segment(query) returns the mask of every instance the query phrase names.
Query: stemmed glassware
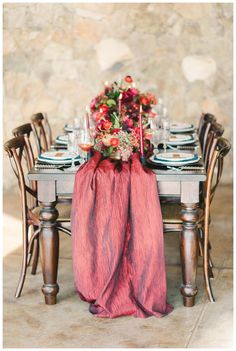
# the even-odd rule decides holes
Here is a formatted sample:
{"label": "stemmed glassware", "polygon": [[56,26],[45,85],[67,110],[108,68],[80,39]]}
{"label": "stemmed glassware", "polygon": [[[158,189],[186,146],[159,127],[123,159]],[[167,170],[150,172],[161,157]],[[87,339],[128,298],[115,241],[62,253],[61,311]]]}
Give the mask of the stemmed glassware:
{"label": "stemmed glassware", "polygon": [[77,168],[75,164],[75,159],[78,154],[77,136],[76,134],[77,134],[75,130],[72,131],[74,132],[68,133],[68,150],[72,158],[72,163],[71,167],[67,168],[70,170],[76,170]]}
{"label": "stemmed glassware", "polygon": [[167,111],[167,108],[164,107],[163,110],[163,115],[161,119],[162,135],[162,139],[164,150],[165,153],[167,149],[167,144],[169,140],[170,134],[170,122]]}
{"label": "stemmed glassware", "polygon": [[80,118],[74,118],[73,121],[73,130],[77,131],[78,130],[81,128],[81,123]]}
{"label": "stemmed glassware", "polygon": [[94,144],[94,138],[90,130],[91,129],[85,128],[78,130],[78,136],[77,143],[79,148],[85,153],[84,162],[88,160],[88,154],[92,148]]}
{"label": "stemmed glassware", "polygon": [[158,100],[158,104],[156,108],[154,108],[154,112],[156,112],[156,116],[152,118],[150,118],[150,127],[152,131],[152,142],[154,146],[154,148],[158,149],[158,144],[163,143],[164,152],[166,152],[167,148],[167,144],[169,140],[170,132],[170,120],[168,116],[167,108],[164,106],[163,101],[160,97]]}

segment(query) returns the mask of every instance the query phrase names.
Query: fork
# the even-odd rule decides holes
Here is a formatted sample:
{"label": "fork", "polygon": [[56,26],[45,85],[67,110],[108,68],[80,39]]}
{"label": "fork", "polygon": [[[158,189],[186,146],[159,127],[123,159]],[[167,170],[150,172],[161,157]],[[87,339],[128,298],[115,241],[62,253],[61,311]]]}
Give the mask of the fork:
{"label": "fork", "polygon": [[204,167],[202,166],[183,166],[177,167],[171,166],[167,166],[167,169],[177,171],[188,170],[192,171],[196,170],[200,170],[200,171],[204,170]]}

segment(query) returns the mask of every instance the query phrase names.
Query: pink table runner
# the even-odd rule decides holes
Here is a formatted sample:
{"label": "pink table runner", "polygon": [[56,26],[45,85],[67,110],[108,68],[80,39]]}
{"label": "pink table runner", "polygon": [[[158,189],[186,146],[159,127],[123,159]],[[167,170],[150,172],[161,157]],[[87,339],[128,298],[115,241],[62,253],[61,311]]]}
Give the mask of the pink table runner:
{"label": "pink table runner", "polygon": [[75,286],[81,298],[90,303],[90,312],[99,317],[108,317],[113,318],[123,315],[131,315],[144,318],[152,315],[160,317],[172,311],[172,307],[166,301],[166,278],[162,219],[155,175],[152,171],[143,167],[136,153],[129,162],[117,163],[107,159],[103,160],[101,155],[96,152],[89,162],[83,165],[77,173],[75,182],[72,206],[72,231],[73,253],[73,267]]}

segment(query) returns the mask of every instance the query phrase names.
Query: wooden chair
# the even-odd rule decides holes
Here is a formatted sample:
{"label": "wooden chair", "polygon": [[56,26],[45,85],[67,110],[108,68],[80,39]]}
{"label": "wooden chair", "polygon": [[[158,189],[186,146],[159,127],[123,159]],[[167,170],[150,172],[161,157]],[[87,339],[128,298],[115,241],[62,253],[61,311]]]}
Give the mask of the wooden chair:
{"label": "wooden chair", "polygon": [[[217,139],[217,143],[214,145],[214,149],[208,169],[207,174],[207,178],[204,189],[204,208],[199,208],[198,231],[202,230],[204,234],[202,238],[203,242],[203,270],[205,282],[206,290],[210,301],[213,302],[215,301],[212,290],[210,282],[211,272],[211,263],[209,249],[209,236],[210,214],[210,206],[221,177],[223,169],[223,162],[224,158],[229,152],[231,147],[228,141],[221,137]],[[164,227],[164,232],[177,232],[182,231],[182,221],[179,216],[181,209],[181,204],[172,204],[168,203],[166,204],[162,204],[162,212]],[[213,177],[214,173],[216,174],[215,179]]]}
{"label": "wooden chair", "polygon": [[212,121],[216,121],[216,119],[214,115],[207,113],[202,113],[200,118],[197,130],[198,131],[198,135],[200,135],[202,130],[202,128],[205,122],[205,118],[209,118],[205,116],[212,116]]}
{"label": "wooden chair", "polygon": [[223,133],[224,133],[224,129],[222,125],[216,122],[212,122],[210,127],[209,130],[206,140],[205,151],[203,155],[205,165],[207,171],[209,166],[210,165],[213,154],[214,151],[219,138],[222,137]]}
{"label": "wooden chair", "polygon": [[47,115],[42,113],[37,113],[31,116],[31,122],[32,128],[34,135],[37,148],[38,155],[42,153],[43,152],[48,151],[52,143],[52,133],[50,125],[48,121]]}
{"label": "wooden chair", "polygon": [[[38,145],[35,139],[31,123],[27,123],[17,127],[12,130],[12,133],[14,137],[21,136],[26,136],[28,139],[27,143],[29,146],[30,150],[30,154],[34,155],[33,156],[33,164],[34,166],[34,161],[36,157],[38,154]],[[33,135],[33,143],[31,142],[32,138]]]}
{"label": "wooden chair", "polygon": [[[20,297],[24,283],[27,269],[32,255],[32,249],[35,244],[35,239],[37,243],[38,241],[40,221],[39,216],[40,212],[40,208],[37,204],[37,192],[36,187],[31,188],[27,183],[27,173],[33,166],[34,161],[32,153],[32,150],[29,145],[29,141],[28,137],[23,135],[14,138],[8,141],[4,144],[4,148],[8,155],[13,170],[17,178],[20,192],[22,215],[23,250],[22,266],[20,276],[15,295],[16,297]],[[70,235],[70,231],[69,227],[70,221],[70,204],[66,203],[58,204],[59,219],[58,217],[57,226],[59,230],[69,235]],[[33,263],[32,274],[36,273],[38,258],[38,251]],[[32,207],[29,203],[29,195],[35,198],[35,202]],[[33,231],[30,237],[30,229],[33,228]]]}
{"label": "wooden chair", "polygon": [[202,114],[199,125],[198,136],[199,134],[199,140],[201,147],[203,155],[204,155],[207,142],[208,134],[211,128],[212,124],[216,122],[216,119],[214,115],[207,113],[206,114]]}

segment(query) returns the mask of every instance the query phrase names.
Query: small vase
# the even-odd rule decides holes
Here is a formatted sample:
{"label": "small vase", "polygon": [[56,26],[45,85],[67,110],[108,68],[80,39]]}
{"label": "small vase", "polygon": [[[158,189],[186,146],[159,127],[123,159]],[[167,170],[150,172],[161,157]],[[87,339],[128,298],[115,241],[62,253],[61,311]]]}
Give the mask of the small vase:
{"label": "small vase", "polygon": [[121,158],[121,153],[118,149],[117,151],[113,151],[110,156],[110,158],[116,160],[120,160]]}

